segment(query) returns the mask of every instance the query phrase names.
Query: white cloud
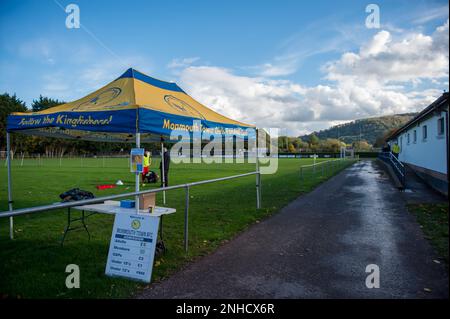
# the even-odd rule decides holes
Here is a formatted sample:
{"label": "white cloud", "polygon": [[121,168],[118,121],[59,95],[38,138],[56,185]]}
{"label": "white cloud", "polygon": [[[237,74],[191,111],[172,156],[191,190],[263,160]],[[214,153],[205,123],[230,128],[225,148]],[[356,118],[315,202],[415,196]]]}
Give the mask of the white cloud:
{"label": "white cloud", "polygon": [[259,77],[236,76],[231,70],[217,67],[201,66],[199,67],[189,67],[183,70],[180,76],[182,86],[188,93],[201,102],[211,107],[216,111],[237,120],[250,123],[256,123],[262,127],[286,127],[285,115],[291,112],[300,120],[309,121],[313,119],[314,115],[310,109],[301,109],[300,96],[305,90],[299,85],[286,80],[269,80]]}
{"label": "white cloud", "polygon": [[[327,127],[332,124],[343,122],[359,118],[409,112],[421,110],[441,94],[443,88],[439,86],[448,75],[448,34],[449,30],[448,21],[429,35],[419,33],[403,34],[403,37],[394,37],[387,31],[380,31],[367,43],[361,46],[358,52],[348,52],[341,55],[340,59],[328,63],[322,68],[330,83],[310,87],[306,87],[287,80],[272,80],[269,76],[289,74],[284,68],[266,64],[266,75],[252,77],[236,75],[232,70],[211,66],[187,67],[180,72],[181,86],[195,98],[219,112],[232,118],[264,127],[275,127],[286,128],[290,134],[300,134]],[[428,85],[428,89],[416,89],[423,83]]]}
{"label": "white cloud", "polygon": [[197,57],[190,57],[188,58],[175,58],[166,66],[170,69],[183,68],[185,68],[192,65],[192,64],[196,62],[201,58]]}
{"label": "white cloud", "polygon": [[425,35],[421,33],[413,33],[397,40],[393,39],[391,35],[388,31],[381,31],[375,35],[371,41],[366,45],[362,46],[358,53],[349,52],[342,55],[341,59],[328,63],[323,70],[327,73],[327,78],[331,80],[339,81],[352,79],[356,82],[373,81],[384,84],[391,82],[416,82],[425,79],[432,79],[448,77],[449,72],[448,35],[449,29],[448,20],[445,24],[437,29],[432,35]]}
{"label": "white cloud", "polygon": [[259,76],[268,77],[275,77],[286,76],[292,74],[296,72],[299,66],[300,62],[300,54],[287,54],[289,55],[278,56],[271,62],[255,66],[248,68],[255,70]]}
{"label": "white cloud", "polygon": [[376,34],[370,42],[365,46],[361,49],[360,55],[363,57],[370,57],[375,56],[379,54],[388,50],[387,45],[392,41],[391,36],[389,32],[383,30]]}

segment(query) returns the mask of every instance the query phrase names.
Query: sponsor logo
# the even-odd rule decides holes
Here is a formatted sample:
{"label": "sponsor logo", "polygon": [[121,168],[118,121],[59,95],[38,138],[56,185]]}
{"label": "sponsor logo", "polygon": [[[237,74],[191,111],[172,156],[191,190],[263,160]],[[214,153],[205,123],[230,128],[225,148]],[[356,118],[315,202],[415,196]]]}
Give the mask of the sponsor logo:
{"label": "sponsor logo", "polygon": [[[76,111],[88,110],[93,107],[104,106],[104,105],[109,103],[115,99],[120,95],[122,91],[120,88],[116,87],[112,87],[112,88],[107,89],[99,94],[93,98],[87,101],[80,104],[76,107],[72,109],[73,111],[78,110]],[[110,109],[120,106],[126,105],[129,103],[120,103],[122,104],[118,104],[106,106],[104,107],[108,108],[112,108]]]}
{"label": "sponsor logo", "polygon": [[141,225],[140,221],[136,219],[134,219],[131,223],[131,227],[136,230],[137,229],[139,229]]}
{"label": "sponsor logo", "polygon": [[171,95],[165,95],[164,98],[165,102],[174,109],[189,116],[195,117],[197,118],[204,119],[205,121],[205,117],[198,111],[193,107],[184,101],[181,100]]}

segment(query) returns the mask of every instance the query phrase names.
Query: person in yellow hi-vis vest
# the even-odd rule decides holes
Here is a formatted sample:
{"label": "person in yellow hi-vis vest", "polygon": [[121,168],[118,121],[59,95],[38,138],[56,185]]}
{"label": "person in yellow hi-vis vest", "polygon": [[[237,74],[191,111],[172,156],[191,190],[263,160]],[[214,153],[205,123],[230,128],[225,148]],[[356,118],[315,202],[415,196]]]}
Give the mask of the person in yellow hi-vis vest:
{"label": "person in yellow hi-vis vest", "polygon": [[400,152],[400,148],[398,144],[397,145],[397,141],[393,146],[392,148],[392,152],[396,159],[397,158],[398,160],[398,156]]}
{"label": "person in yellow hi-vis vest", "polygon": [[145,175],[149,172],[149,168],[151,164],[151,153],[148,151],[146,151],[143,158],[143,167],[142,178],[142,182],[146,181],[145,180]]}

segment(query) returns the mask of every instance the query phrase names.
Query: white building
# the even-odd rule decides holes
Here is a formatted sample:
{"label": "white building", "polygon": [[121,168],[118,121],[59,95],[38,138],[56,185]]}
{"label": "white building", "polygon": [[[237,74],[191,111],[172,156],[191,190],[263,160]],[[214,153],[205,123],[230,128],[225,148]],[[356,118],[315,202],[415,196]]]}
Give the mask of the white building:
{"label": "white building", "polygon": [[449,141],[449,100],[448,102],[449,93],[447,92],[440,97],[411,120],[399,129],[388,140],[392,150],[392,146],[396,141],[400,147],[399,160],[413,170],[431,186],[440,192],[448,196],[448,187],[449,183],[448,179]]}

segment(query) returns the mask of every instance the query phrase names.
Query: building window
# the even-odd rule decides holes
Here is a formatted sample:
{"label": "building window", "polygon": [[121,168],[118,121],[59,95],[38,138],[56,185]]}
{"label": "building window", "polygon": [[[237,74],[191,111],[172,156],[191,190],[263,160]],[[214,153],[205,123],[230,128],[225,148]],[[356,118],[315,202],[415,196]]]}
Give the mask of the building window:
{"label": "building window", "polygon": [[417,132],[415,129],[413,132],[413,143],[416,143],[417,141]]}
{"label": "building window", "polygon": [[425,125],[422,127],[423,141],[426,141],[427,137],[427,126]]}
{"label": "building window", "polygon": [[438,135],[444,135],[445,128],[444,123],[444,119],[443,117],[438,119]]}
{"label": "building window", "polygon": [[407,144],[410,144],[410,133],[408,133],[407,136]]}

